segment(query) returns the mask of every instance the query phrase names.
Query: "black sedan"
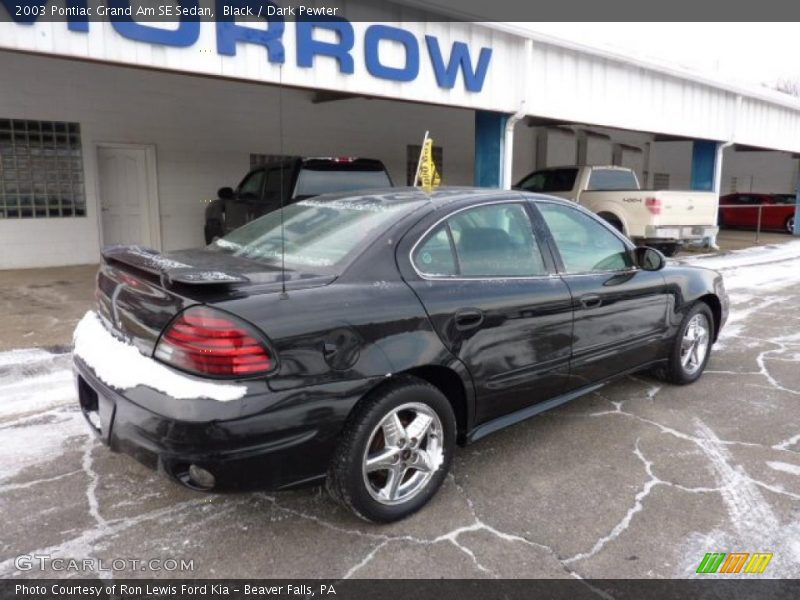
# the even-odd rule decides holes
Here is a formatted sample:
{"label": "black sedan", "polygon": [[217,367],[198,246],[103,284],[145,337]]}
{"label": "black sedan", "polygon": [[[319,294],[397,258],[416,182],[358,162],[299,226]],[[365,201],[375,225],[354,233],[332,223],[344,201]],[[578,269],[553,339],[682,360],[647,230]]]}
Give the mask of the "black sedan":
{"label": "black sedan", "polygon": [[652,368],[673,384],[688,384],[700,377],[729,308],[720,274],[705,269],[667,264],[656,250],[635,247],[606,222],[573,203],[525,192],[445,188],[428,195],[416,189],[394,189],[351,195],[333,195],[304,200],[253,221],[203,249],[161,255],[140,247],[107,248],[97,279],[97,311],[84,317],[75,333],[75,360],[80,402],[88,421],[111,449],[128,453],[186,486],[199,490],[284,489],[325,482],[332,496],[365,519],[384,522],[406,517],[431,499],[447,474],[456,447],[581,396],[624,374]]}

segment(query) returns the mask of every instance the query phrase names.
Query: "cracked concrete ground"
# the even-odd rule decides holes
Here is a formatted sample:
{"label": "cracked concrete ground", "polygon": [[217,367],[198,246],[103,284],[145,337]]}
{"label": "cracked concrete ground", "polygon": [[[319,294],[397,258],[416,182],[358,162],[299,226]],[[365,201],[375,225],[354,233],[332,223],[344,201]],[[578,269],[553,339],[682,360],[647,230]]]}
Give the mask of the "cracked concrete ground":
{"label": "cracked concrete ground", "polygon": [[[400,577],[616,578],[691,577],[705,552],[773,552],[765,577],[800,577],[800,274],[800,246],[794,254],[780,249],[742,267],[732,258],[724,267],[733,303],[731,321],[714,351],[706,374],[695,385],[674,388],[645,373],[626,378],[560,408],[496,434],[458,452],[452,473],[430,505],[408,520],[387,526],[367,525],[333,504],[319,488],[289,493],[207,496],[179,488],[125,456],[112,454],[90,436],[75,405],[66,349],[0,352],[0,536],[0,576],[41,576],[49,573],[18,572],[13,558],[21,554],[46,554],[63,558],[173,558],[194,560],[194,572],[121,572],[114,576],[391,578]],[[4,339],[5,347],[27,346],[24,338]]]}

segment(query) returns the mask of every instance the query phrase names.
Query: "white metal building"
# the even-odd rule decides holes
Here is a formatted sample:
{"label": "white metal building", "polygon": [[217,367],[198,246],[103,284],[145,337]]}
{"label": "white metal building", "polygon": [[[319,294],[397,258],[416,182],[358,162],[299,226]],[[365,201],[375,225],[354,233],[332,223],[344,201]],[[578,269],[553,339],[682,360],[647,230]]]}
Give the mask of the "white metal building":
{"label": "white metal building", "polygon": [[[124,242],[171,250],[203,243],[203,206],[221,186],[234,186],[261,155],[355,155],[383,159],[397,185],[406,183],[410,152],[428,129],[441,151],[445,184],[506,185],[538,166],[579,162],[624,164],[635,168],[648,185],[705,189],[762,188],[754,191],[793,191],[799,169],[792,153],[800,153],[800,101],[764,90],[740,89],[690,73],[535,35],[512,26],[490,23],[436,22],[416,8],[354,1],[339,3],[353,20],[331,23],[245,23],[231,22],[119,23],[88,21],[18,23],[4,19],[0,31],[0,269],[97,262],[101,245]],[[749,148],[783,152],[740,152]]]}

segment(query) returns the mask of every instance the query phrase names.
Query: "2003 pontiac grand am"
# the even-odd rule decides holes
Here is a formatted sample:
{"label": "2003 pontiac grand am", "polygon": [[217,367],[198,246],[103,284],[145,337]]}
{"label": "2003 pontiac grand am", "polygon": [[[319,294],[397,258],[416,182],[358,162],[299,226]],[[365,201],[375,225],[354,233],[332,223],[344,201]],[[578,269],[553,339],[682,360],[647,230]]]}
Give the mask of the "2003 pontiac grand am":
{"label": "2003 pontiac grand am", "polygon": [[585,394],[622,375],[651,367],[674,384],[689,384],[702,375],[712,346],[728,314],[728,302],[721,276],[714,271],[666,263],[658,251],[634,246],[602,220],[571,202],[522,192],[444,188],[428,195],[415,188],[324,196],[300,202],[263,216],[202,249],[163,254],[137,247],[107,248],[97,279],[97,312],[88,313],[75,332],[75,364],[81,409],[104,442],[192,488],[209,491],[237,489],[283,489],[324,482],[333,497],[366,519],[382,522],[403,518],[422,507],[436,492],[448,472],[457,444],[464,444]]}

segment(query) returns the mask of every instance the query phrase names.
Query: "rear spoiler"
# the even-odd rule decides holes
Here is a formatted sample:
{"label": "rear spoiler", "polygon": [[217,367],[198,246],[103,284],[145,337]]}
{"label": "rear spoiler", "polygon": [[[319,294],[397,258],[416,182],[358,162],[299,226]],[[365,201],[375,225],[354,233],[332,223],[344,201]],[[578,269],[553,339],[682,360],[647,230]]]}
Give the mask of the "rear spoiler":
{"label": "rear spoiler", "polygon": [[107,262],[114,262],[121,263],[143,272],[159,277],[163,286],[177,283],[189,285],[225,285],[250,282],[249,278],[241,274],[222,271],[196,268],[164,256],[154,249],[135,245],[115,245],[104,248],[101,252],[103,259]]}

